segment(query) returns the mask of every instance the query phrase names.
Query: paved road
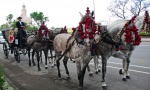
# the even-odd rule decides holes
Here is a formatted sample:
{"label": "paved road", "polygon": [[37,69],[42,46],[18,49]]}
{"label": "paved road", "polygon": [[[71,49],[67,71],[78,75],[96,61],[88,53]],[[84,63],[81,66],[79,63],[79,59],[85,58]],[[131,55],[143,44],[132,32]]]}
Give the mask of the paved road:
{"label": "paved road", "polygon": [[[77,90],[78,84],[77,76],[76,72],[76,68],[75,64],[69,61],[68,64],[69,69],[71,78],[70,80],[66,79],[65,78],[66,76],[64,68],[62,64],[61,65],[61,71],[62,77],[64,77],[64,79],[62,79],[62,81],[57,79],[57,69],[56,67],[52,68],[50,64],[48,66],[48,70],[44,70],[44,64],[41,64],[41,67],[42,71],[38,72],[36,66],[29,67],[28,64],[28,60],[27,56],[25,56],[21,55],[21,61],[20,63],[16,63],[14,58],[13,55],[10,55],[8,60],[4,59],[4,55],[2,49],[2,45],[0,45],[0,56],[1,60],[0,61],[4,64],[5,68],[5,74],[8,79],[13,83],[12,85],[17,88],[14,89],[16,90],[18,87],[18,90]],[[108,61],[108,64],[106,76],[106,82],[108,86],[107,90],[149,90],[150,88],[150,84],[149,86],[150,80],[150,42],[142,42],[142,44],[138,47],[136,49],[133,53],[133,56],[131,57],[130,72],[131,79],[124,82],[119,74],[119,70],[122,66],[122,60],[115,58],[111,57]],[[85,79],[85,84],[86,90],[102,90],[101,85],[101,73],[97,74],[94,74],[91,78],[86,72]],[[94,70],[93,60],[92,62],[91,60],[90,65],[92,70]]]}

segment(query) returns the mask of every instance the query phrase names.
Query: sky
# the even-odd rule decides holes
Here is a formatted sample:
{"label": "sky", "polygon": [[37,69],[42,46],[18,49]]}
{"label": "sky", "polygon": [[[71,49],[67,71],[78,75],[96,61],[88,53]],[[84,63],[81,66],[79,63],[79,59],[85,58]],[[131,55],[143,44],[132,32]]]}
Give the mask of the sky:
{"label": "sky", "polygon": [[[12,19],[15,20],[19,15],[20,17],[21,13],[22,5],[25,4],[27,11],[27,15],[29,18],[30,14],[31,13],[36,11],[39,12],[43,12],[45,16],[49,17],[49,22],[46,23],[48,27],[48,28],[53,27],[62,27],[66,26],[70,28],[75,27],[77,26],[81,18],[80,14],[78,13],[80,12],[83,14],[87,13],[86,12],[86,8],[89,7],[90,11],[94,10],[93,0],[0,0],[1,4],[0,2],[0,25],[4,23],[6,23],[6,16],[10,15],[8,14],[13,14],[14,18]],[[111,16],[111,14],[107,9],[107,8],[110,4],[111,0],[94,0],[95,8],[95,20],[96,22],[103,21],[103,20],[106,21],[110,20]]]}

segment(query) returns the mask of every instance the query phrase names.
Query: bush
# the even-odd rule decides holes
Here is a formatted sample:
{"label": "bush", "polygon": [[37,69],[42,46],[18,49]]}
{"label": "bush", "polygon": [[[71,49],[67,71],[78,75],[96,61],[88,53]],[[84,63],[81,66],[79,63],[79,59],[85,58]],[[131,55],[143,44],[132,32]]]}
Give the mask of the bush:
{"label": "bush", "polygon": [[143,36],[149,36],[149,34],[148,33],[143,31],[144,32],[140,32],[140,35]]}
{"label": "bush", "polygon": [[4,70],[1,64],[0,65],[0,90],[5,90],[9,87],[6,85],[5,84],[5,78],[3,74],[4,74]]}

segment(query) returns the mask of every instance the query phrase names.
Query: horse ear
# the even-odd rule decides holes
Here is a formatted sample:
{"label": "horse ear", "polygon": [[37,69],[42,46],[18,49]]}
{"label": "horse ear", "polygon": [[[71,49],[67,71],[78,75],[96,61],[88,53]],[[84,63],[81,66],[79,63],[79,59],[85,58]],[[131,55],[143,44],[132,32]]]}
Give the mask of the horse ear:
{"label": "horse ear", "polygon": [[94,11],[92,11],[91,16],[95,15],[94,14]]}
{"label": "horse ear", "polygon": [[83,17],[83,15],[79,12],[81,17]]}

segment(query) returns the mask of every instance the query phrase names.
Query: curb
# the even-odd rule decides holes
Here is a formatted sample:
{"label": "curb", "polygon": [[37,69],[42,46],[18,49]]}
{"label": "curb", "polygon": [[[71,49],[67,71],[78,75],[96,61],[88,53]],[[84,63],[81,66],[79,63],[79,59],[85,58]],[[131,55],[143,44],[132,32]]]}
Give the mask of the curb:
{"label": "curb", "polygon": [[[9,82],[7,83],[11,86],[8,86],[12,89],[11,90],[19,90],[8,77],[10,76],[5,73],[4,75],[5,77],[6,82]],[[7,89],[10,90],[9,88]]]}

